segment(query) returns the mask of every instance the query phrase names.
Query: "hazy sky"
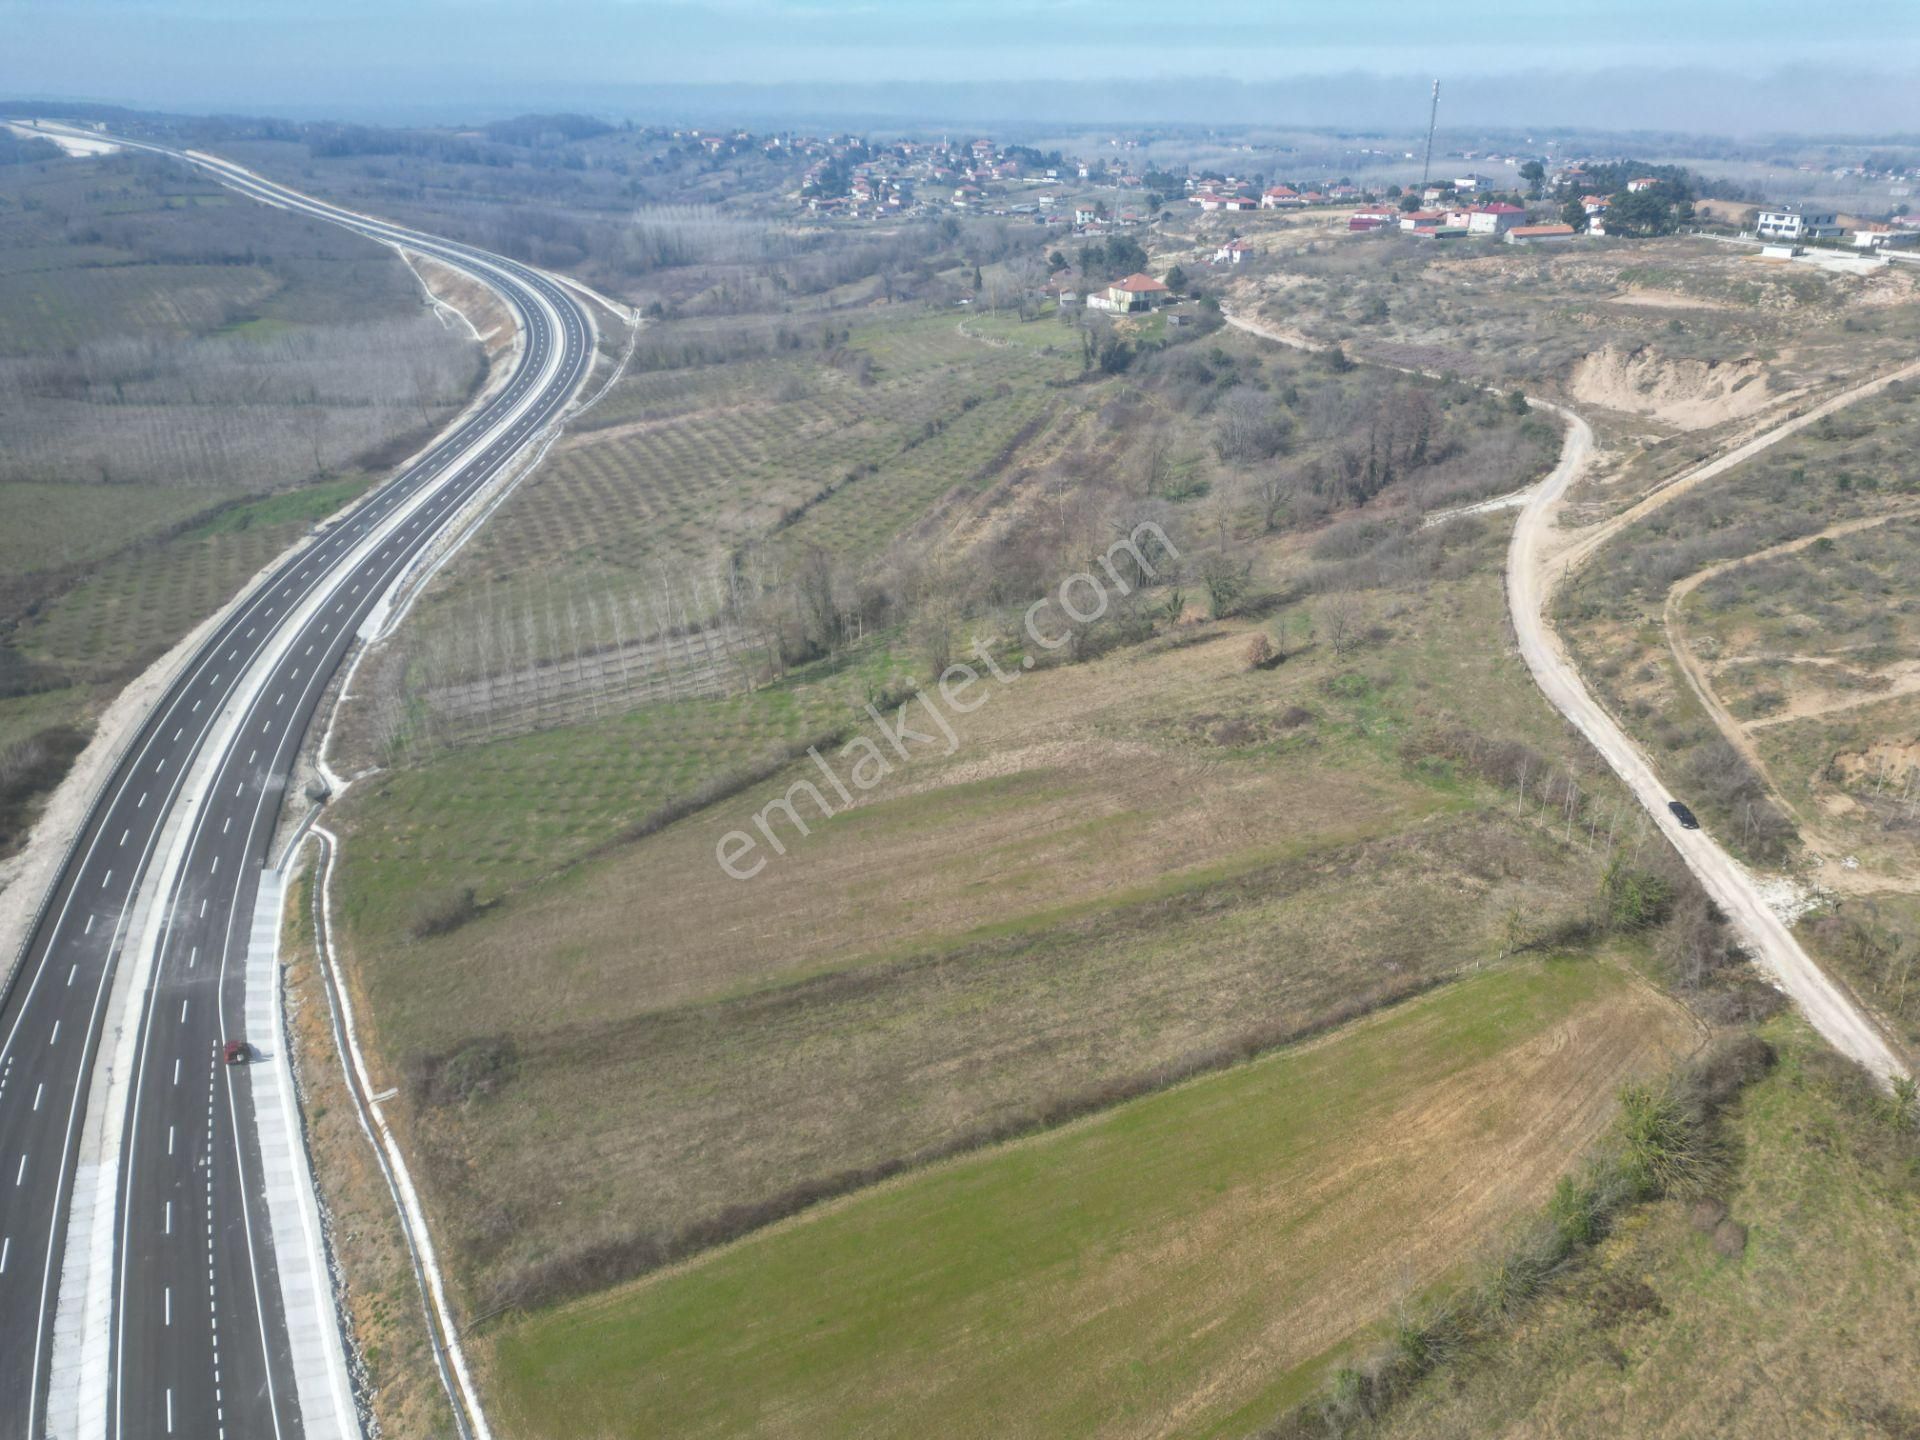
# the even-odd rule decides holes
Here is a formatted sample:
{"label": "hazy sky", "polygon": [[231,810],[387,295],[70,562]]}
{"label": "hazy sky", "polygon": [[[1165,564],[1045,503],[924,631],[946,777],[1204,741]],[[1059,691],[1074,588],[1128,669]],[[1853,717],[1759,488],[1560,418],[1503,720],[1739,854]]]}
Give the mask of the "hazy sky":
{"label": "hazy sky", "polygon": [[605,96],[627,86],[672,83],[1096,81],[1218,76],[1253,81],[1350,71],[1413,75],[1700,65],[1759,72],[1806,63],[1912,74],[1920,70],[1920,0],[1856,0],[1824,5],[1792,0],[1222,0],[1187,5],[1160,0],[720,0],[678,4],[651,0],[50,0],[0,0],[0,95],[63,95],[190,110],[221,108],[300,114],[468,106],[475,112],[553,105],[573,87]]}

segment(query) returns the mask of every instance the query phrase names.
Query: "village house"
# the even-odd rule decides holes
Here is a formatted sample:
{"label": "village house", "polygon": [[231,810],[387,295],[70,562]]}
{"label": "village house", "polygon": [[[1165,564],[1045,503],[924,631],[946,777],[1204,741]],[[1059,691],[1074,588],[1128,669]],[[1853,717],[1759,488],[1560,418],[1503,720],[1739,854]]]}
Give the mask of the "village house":
{"label": "village house", "polygon": [[1524,222],[1528,213],[1523,207],[1501,202],[1468,206],[1448,213],[1446,223],[1449,227],[1465,229],[1469,234],[1498,236]]}
{"label": "village house", "polygon": [[1629,193],[1640,193],[1654,188],[1659,182],[1656,177],[1637,177],[1629,180],[1626,188]]}
{"label": "village house", "polygon": [[1089,308],[1115,313],[1129,313],[1149,310],[1167,299],[1171,293],[1165,284],[1143,273],[1135,273],[1087,295],[1086,303]]}
{"label": "village house", "polygon": [[1348,224],[1349,232],[1367,232],[1394,225],[1399,218],[1398,212],[1376,211],[1357,211],[1350,216]]}
{"label": "village house", "polygon": [[1262,195],[1260,205],[1262,209],[1291,208],[1299,206],[1302,202],[1298,193],[1288,186],[1278,185],[1268,188]]}
{"label": "village house", "polygon": [[1244,259],[1255,253],[1253,248],[1247,241],[1235,239],[1227,242],[1218,247],[1213,254],[1213,263],[1239,264]]}
{"label": "village house", "polygon": [[1534,225],[1517,225],[1507,230],[1502,238],[1509,244],[1530,244],[1563,242],[1573,240],[1577,233],[1572,226],[1564,223]]}
{"label": "village house", "polygon": [[1763,238],[1795,241],[1838,238],[1842,232],[1835,212],[1818,210],[1796,204],[1760,209],[1756,219],[1756,233]]}

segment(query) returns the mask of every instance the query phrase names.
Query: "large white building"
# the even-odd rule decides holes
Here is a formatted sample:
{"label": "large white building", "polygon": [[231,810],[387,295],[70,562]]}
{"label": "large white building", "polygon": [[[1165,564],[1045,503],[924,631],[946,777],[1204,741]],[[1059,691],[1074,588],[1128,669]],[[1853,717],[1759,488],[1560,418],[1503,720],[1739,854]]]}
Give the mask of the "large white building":
{"label": "large white building", "polygon": [[1760,209],[1756,219],[1756,233],[1763,238],[1795,240],[1838,238],[1842,232],[1835,212],[1821,211],[1796,205]]}

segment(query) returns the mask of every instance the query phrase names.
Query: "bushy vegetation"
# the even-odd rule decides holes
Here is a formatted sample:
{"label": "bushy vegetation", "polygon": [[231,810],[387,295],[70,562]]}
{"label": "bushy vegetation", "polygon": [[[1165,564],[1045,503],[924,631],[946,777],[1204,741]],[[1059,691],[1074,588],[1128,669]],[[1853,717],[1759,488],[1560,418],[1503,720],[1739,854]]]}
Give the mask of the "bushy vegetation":
{"label": "bushy vegetation", "polygon": [[1482,1264],[1468,1282],[1409,1305],[1362,1364],[1341,1368],[1322,1398],[1289,1414],[1263,1432],[1263,1440],[1292,1440],[1367,1435],[1391,1420],[1397,1406],[1435,1372],[1504,1342],[1516,1323],[1637,1205],[1662,1198],[1693,1199],[1708,1195],[1728,1178],[1724,1112],[1775,1065],[1775,1049],[1757,1034],[1745,1033],[1723,1038],[1699,1058],[1663,1080],[1629,1082],[1619,1093],[1619,1116],[1609,1134],[1579,1170],[1561,1178],[1548,1202],[1508,1245]]}

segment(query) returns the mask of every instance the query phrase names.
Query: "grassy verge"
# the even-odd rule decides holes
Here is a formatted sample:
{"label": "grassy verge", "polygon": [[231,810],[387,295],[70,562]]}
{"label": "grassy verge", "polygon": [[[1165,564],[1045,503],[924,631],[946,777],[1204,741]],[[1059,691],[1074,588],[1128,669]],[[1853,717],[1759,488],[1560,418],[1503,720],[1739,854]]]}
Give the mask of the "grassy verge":
{"label": "grassy verge", "polygon": [[959,1161],[856,1198],[639,1285],[505,1326],[489,1344],[494,1400],[502,1423],[532,1437],[747,1433],[1079,1435],[1233,1433],[1296,1394],[1395,1292],[1438,1277],[1459,1250],[1544,1194],[1569,1142],[1589,1139],[1608,1116],[1612,1083],[1671,1054],[1686,1032],[1673,1010],[1613,968],[1568,960],[1491,973],[1399,1008],[1330,1039],[1182,1086],[1034,1141]]}

